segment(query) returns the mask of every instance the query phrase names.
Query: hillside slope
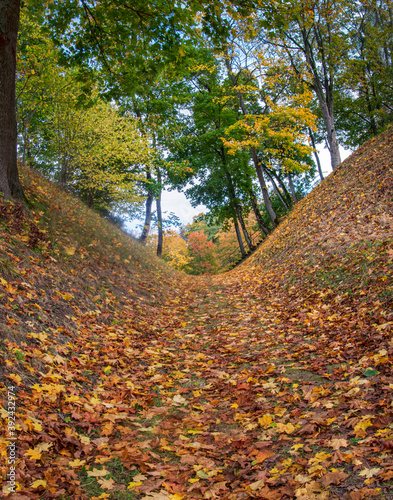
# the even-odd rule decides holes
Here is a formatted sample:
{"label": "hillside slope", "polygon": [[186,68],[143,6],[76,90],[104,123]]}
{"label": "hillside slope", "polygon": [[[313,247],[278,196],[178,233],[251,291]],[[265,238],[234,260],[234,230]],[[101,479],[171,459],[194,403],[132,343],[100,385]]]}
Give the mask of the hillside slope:
{"label": "hillside slope", "polygon": [[3,457],[7,459],[7,410],[7,393],[16,398],[16,492],[10,491],[10,464],[2,463],[3,493],[10,499],[36,498],[185,499],[342,499],[393,498],[392,360],[393,186],[393,130],[388,132],[363,146],[305,199],[301,201],[260,250],[237,269],[220,276],[196,278],[185,276],[166,267],[139,245],[32,172],[24,173],[33,219],[24,218],[19,207],[0,206],[2,220],[0,301],[1,327],[1,388],[3,427]]}

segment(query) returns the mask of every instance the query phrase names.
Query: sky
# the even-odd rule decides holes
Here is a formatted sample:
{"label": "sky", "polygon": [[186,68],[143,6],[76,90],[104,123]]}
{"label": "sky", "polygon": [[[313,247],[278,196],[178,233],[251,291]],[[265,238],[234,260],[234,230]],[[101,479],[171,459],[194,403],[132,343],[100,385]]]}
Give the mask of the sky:
{"label": "sky", "polygon": [[[193,208],[183,193],[174,190],[170,191],[165,190],[162,194],[162,209],[168,213],[172,212],[179,217],[181,224],[185,225],[192,222],[192,217],[206,211],[206,209],[203,205]],[[331,173],[330,155],[327,149],[320,148],[319,153],[323,173],[325,177]],[[132,232],[138,235],[141,230],[137,228],[141,223],[141,221],[134,221],[128,225]],[[346,150],[340,147],[341,158],[343,162],[352,152],[350,150]]]}

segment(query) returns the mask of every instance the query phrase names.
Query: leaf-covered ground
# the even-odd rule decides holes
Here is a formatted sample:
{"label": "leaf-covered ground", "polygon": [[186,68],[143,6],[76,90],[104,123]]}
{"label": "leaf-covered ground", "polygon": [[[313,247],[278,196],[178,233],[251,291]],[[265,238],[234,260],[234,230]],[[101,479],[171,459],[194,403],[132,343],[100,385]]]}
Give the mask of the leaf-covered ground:
{"label": "leaf-covered ground", "polygon": [[393,499],[393,339],[393,237],[393,193],[392,130],[364,146],[301,203],[253,257],[231,273],[213,277],[195,278],[177,274],[146,254],[143,249],[84,209],[80,204],[27,172],[25,181],[34,205],[29,219],[16,207],[1,206],[2,219],[0,301],[1,326],[3,451],[2,478],[7,479],[7,387],[15,387],[17,411],[17,492],[8,494],[9,483],[3,482],[3,494],[10,499],[81,498],[136,499],[349,499]]}

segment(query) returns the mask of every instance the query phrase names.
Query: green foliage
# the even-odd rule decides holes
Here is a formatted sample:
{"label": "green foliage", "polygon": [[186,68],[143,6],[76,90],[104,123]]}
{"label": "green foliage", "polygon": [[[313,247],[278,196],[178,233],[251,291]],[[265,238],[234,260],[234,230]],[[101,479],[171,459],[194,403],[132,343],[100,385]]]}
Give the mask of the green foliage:
{"label": "green foliage", "polygon": [[[234,222],[248,218],[258,204],[268,231],[275,226],[266,193],[270,194],[274,212],[281,216],[306,192],[314,171],[308,136],[311,128],[319,142],[333,143],[332,131],[336,126],[341,142],[353,147],[385,127],[393,118],[391,13],[389,0],[311,2],[278,0],[262,2],[175,1],[133,2],[132,9],[126,0],[94,2],[66,0],[41,3],[36,0],[25,0],[21,12],[17,83],[19,157],[78,195],[90,206],[116,220],[121,216],[134,216],[141,207],[144,198],[158,202],[164,187],[183,189],[193,205],[204,204],[207,208],[206,220],[210,227],[229,229]],[[268,185],[263,186],[258,164]],[[164,227],[163,220],[156,220],[157,226]],[[209,229],[203,228],[210,242]]]}

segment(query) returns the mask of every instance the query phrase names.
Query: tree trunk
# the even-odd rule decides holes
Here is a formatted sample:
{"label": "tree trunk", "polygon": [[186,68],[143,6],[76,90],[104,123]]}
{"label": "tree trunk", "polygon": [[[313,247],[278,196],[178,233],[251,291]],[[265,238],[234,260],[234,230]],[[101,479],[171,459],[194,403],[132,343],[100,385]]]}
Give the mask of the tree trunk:
{"label": "tree trunk", "polygon": [[[313,80],[312,87],[317,97],[327,133],[327,140],[330,152],[332,169],[334,170],[341,162],[339,147],[336,134],[334,119],[334,106],[333,87],[334,85],[332,73],[325,68],[325,61],[321,62],[325,70],[325,83],[323,84],[319,75],[317,64],[314,58],[312,48],[308,39],[308,32],[306,29],[302,29],[302,35],[304,47],[304,52],[308,66],[312,73]],[[330,78],[326,77],[329,73]]]}
{"label": "tree trunk", "polygon": [[[277,217],[272,206],[265,181],[260,163],[258,158],[257,149],[253,147],[251,149],[251,153],[253,161],[261,188],[266,209],[272,222],[273,228],[277,227]],[[236,79],[232,71],[230,60],[228,55],[226,53],[225,62],[229,78],[231,79],[234,88],[237,88],[238,86]],[[244,116],[248,115],[250,114],[244,101],[242,92],[238,89],[237,93],[240,107]]]}
{"label": "tree trunk", "polygon": [[336,133],[333,113],[330,114],[327,104],[321,96],[320,98],[317,91],[317,96],[319,101],[326,129],[327,129],[327,139],[331,160],[332,171],[341,163],[341,159],[338,142],[336,137]]}
{"label": "tree trunk", "polygon": [[64,187],[66,187],[68,183],[68,162],[69,164],[68,158],[67,158],[63,155],[62,159],[61,160],[61,167],[59,175],[59,183]]}
{"label": "tree trunk", "polygon": [[256,197],[252,189],[250,189],[249,192],[253,210],[257,220],[259,226],[262,231],[267,235],[269,234],[269,229],[264,225],[261,213],[260,213]]}
{"label": "tree trunk", "polygon": [[242,228],[247,245],[251,252],[252,245],[247,229],[245,225],[240,206],[237,200],[236,194],[233,182],[232,177],[229,171],[225,165],[226,171],[226,176],[228,181],[229,193],[234,205],[236,212],[238,220]]}
{"label": "tree trunk", "polygon": [[252,250],[252,244],[243,218],[240,207],[237,203],[235,207],[235,208],[238,220],[241,226],[244,236],[245,240],[250,251]]}
{"label": "tree trunk", "polygon": [[[152,207],[154,199],[153,193],[150,185],[148,183],[148,196],[146,200],[146,208],[145,221],[143,229],[141,235],[139,239],[141,242],[145,244],[149,233],[150,229],[152,214]],[[150,169],[147,169],[146,175],[147,181],[151,181],[152,178],[151,174]]]}
{"label": "tree trunk", "polygon": [[158,190],[158,194],[156,198],[157,217],[158,233],[157,251],[157,255],[160,259],[162,257],[163,243],[163,230],[162,217],[161,194],[162,190],[161,181],[162,181],[160,168],[158,166],[156,169],[157,174]]}
{"label": "tree trunk", "polygon": [[288,180],[291,192],[293,203],[297,203],[298,202],[298,198],[294,186],[291,173],[289,171],[288,173]]}
{"label": "tree trunk", "polygon": [[273,228],[277,227],[277,217],[272,205],[268,192],[267,186],[264,178],[263,173],[262,167],[258,158],[257,152],[255,148],[251,148],[252,157],[262,192],[265,206],[272,222]]}
{"label": "tree trunk", "polygon": [[238,241],[239,246],[243,259],[246,255],[246,254],[243,243],[239,226],[238,222],[236,217],[234,217],[234,222],[236,234]]}
{"label": "tree trunk", "polygon": [[317,151],[313,132],[312,131],[310,127],[309,130],[309,134],[311,141],[315,158],[316,160],[318,170],[321,181],[324,179],[324,178],[321,165],[319,156]]}
{"label": "tree trunk", "polygon": [[265,168],[264,171],[269,178],[273,186],[274,190],[279,198],[283,205],[286,210],[289,210],[289,207],[284,199],[275,182],[273,178],[270,174]]}
{"label": "tree trunk", "polygon": [[276,179],[284,194],[286,199],[287,205],[288,203],[290,204],[292,203],[292,199],[291,196],[288,191],[285,184],[279,176],[274,172],[272,172],[272,176]]}
{"label": "tree trunk", "polygon": [[0,0],[0,190],[3,194],[5,198],[16,197],[14,198],[24,199],[23,189],[20,182],[17,164],[17,131],[15,97],[16,57],[17,38],[18,30],[20,6],[20,0]]}

